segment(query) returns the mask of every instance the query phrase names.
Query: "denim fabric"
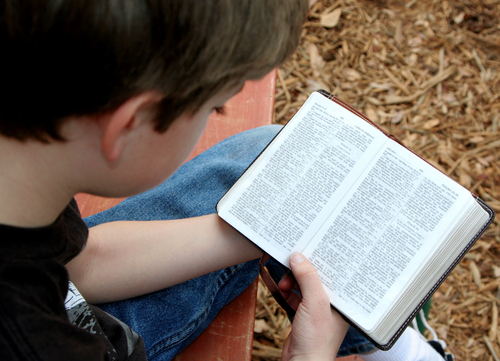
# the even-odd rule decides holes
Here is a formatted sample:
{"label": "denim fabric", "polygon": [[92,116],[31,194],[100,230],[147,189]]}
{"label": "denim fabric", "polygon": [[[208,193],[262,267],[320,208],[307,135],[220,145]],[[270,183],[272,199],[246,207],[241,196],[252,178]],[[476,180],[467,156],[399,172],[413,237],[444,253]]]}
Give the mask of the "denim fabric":
{"label": "denim fabric", "polygon": [[[222,307],[246,289],[258,274],[258,261],[252,261],[208,274],[161,291],[119,302],[98,305],[104,310],[130,325],[144,340],[149,360],[169,360],[192,342],[210,323]],[[280,130],[282,126],[272,125],[247,131],[227,139],[185,164],[171,177],[161,185],[140,195],[129,198],[111,209],[85,219],[89,227],[102,223],[119,220],[153,220],[186,218],[214,213],[216,204],[226,191]],[[374,348],[368,341],[354,330],[350,330],[341,350],[340,355],[369,352]]]}

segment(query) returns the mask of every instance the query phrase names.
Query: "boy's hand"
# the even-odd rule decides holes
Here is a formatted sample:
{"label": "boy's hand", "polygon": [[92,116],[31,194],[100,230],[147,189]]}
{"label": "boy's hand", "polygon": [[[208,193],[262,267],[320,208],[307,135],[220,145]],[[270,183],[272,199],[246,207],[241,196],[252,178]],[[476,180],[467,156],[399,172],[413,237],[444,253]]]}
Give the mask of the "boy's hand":
{"label": "boy's hand", "polygon": [[[311,263],[301,254],[293,254],[290,260],[291,269],[296,281],[287,274],[278,285],[284,297],[297,312],[294,319],[291,333],[285,343],[282,355],[282,360],[324,360],[333,361],[335,357],[349,326],[331,307],[329,299],[323,287],[319,276]],[[292,290],[300,288],[302,298]]]}

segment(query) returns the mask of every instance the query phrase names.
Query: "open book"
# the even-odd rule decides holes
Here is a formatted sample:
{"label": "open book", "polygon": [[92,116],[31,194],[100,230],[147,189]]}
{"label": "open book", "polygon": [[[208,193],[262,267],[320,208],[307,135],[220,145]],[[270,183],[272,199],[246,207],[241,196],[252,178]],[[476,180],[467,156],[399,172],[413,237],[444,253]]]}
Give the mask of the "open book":
{"label": "open book", "polygon": [[361,114],[324,91],[313,93],[298,112],[218,203],[217,210],[221,217],[276,260],[289,268],[289,256],[295,252],[302,252],[316,267],[333,306],[343,317],[381,349],[389,349],[432,294],[493,220],[495,212],[480,199],[383,132]]}

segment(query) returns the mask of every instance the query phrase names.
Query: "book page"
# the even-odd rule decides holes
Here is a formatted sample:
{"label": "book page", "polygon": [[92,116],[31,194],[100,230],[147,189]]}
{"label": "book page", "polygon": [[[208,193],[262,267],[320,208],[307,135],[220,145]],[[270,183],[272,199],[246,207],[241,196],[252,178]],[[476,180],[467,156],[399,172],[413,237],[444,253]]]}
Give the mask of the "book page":
{"label": "book page", "polygon": [[469,192],[392,140],[381,151],[371,166],[366,169],[365,173],[349,192],[304,252],[317,268],[335,306],[354,320],[368,329],[372,328],[387,311],[387,307],[404,291],[401,286],[408,283],[436,250],[443,237],[452,230],[451,226],[464,210],[464,205],[471,204],[472,198]]}
{"label": "book page", "polygon": [[470,207],[466,207],[457,217],[457,224],[447,236],[445,244],[436,251],[432,260],[419,270],[418,274],[412,282],[411,286],[399,297],[394,307],[387,315],[384,321],[380,322],[373,331],[386,338],[394,334],[394,325],[401,325],[409,316],[416,307],[416,301],[423,299],[445,273],[454,262],[456,262],[459,254],[467,250],[467,248],[477,235],[482,232],[489,222],[490,215],[475,199],[471,197],[470,202]]}
{"label": "book page", "polygon": [[329,100],[320,94],[314,93],[295,116],[237,184],[222,200],[218,208],[220,216],[272,256],[283,264],[288,265],[288,257],[292,252],[303,249],[330,213],[325,207],[338,202],[347,191],[388,138],[374,127],[347,110]]}

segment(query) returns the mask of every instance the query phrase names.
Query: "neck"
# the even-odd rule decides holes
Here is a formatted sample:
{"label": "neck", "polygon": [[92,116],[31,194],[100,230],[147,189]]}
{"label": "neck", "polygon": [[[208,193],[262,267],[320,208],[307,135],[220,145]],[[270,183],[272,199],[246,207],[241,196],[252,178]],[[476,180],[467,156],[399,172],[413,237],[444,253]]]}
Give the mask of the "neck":
{"label": "neck", "polygon": [[74,190],[69,185],[68,178],[60,177],[62,168],[66,163],[64,157],[63,144],[52,143],[48,145],[34,141],[21,142],[16,140],[0,137],[0,224],[24,227],[39,227],[53,223],[74,195]]}

